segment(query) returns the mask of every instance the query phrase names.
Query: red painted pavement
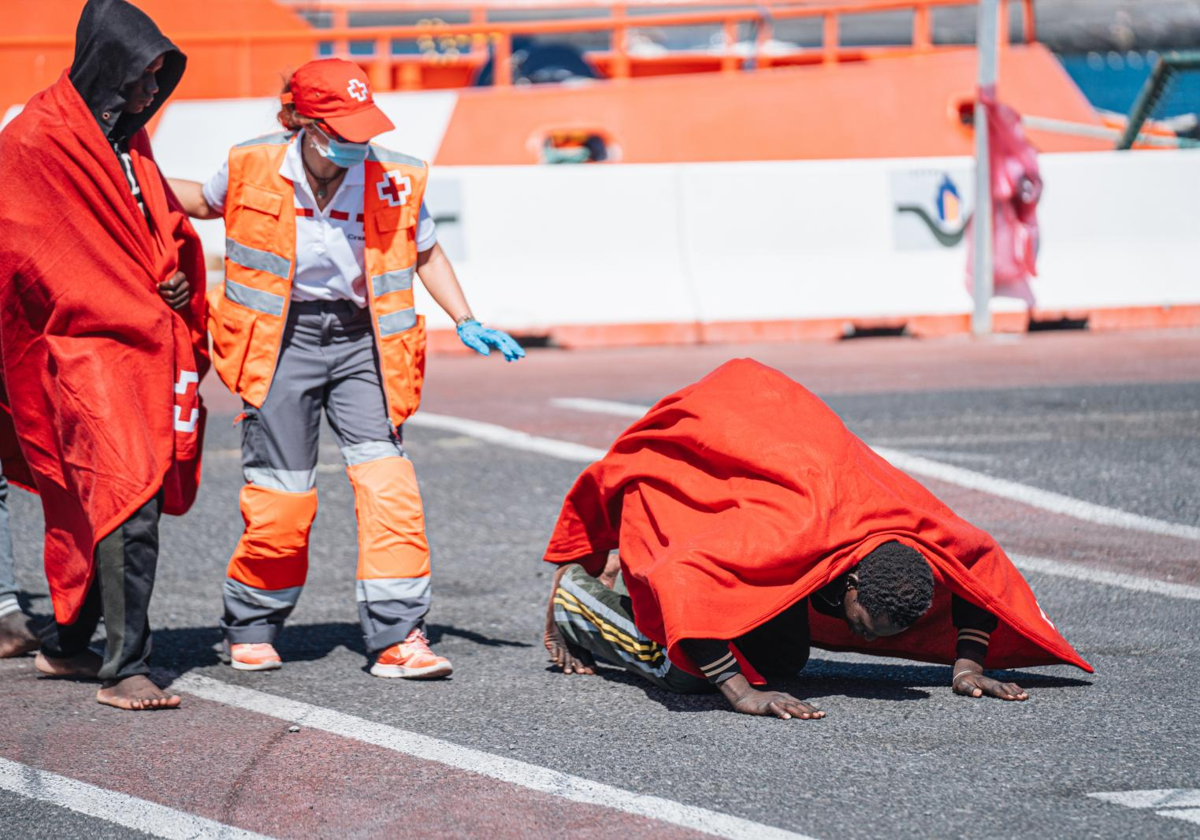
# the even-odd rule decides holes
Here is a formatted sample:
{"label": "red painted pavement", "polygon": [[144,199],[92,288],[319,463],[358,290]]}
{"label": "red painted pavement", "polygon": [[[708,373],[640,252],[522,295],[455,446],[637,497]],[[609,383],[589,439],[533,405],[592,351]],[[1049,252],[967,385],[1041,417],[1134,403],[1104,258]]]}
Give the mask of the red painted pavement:
{"label": "red painted pavement", "polygon": [[171,712],[125,713],[93,703],[95,685],[37,678],[31,659],[0,661],[5,700],[0,706],[0,757],[240,828],[282,838],[321,837],[523,838],[568,836],[583,838],[641,837],[696,839],[707,835],[598,806],[581,804],[316,730],[288,733],[289,723],[184,695],[184,708]]}

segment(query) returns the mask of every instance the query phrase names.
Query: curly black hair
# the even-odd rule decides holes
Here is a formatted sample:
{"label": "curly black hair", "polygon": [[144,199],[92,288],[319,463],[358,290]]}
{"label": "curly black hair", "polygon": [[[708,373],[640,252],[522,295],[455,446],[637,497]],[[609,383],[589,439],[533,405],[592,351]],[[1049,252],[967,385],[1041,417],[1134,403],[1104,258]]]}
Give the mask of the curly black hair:
{"label": "curly black hair", "polygon": [[934,582],[929,564],[918,550],[891,540],[877,547],[864,558],[856,569],[859,580],[857,594],[858,601],[875,620],[886,615],[894,625],[906,628],[915,623],[931,606]]}

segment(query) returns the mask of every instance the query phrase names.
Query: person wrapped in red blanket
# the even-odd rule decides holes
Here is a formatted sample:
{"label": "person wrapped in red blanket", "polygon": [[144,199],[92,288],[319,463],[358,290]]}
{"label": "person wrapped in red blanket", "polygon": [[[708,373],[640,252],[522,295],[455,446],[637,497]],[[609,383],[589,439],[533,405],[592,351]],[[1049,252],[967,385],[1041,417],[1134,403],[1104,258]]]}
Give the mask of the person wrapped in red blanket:
{"label": "person wrapped in red blanket", "polygon": [[[56,620],[45,633],[36,667],[51,675],[100,677],[99,701],[134,711],[179,705],[149,679],[150,634],[147,613],[158,558],[158,520],[161,513],[181,514],[190,507],[198,487],[204,412],[196,389],[208,366],[204,295],[204,265],[199,240],[155,165],[144,127],[177,85],[187,60],[143,12],[123,0],[88,0],[78,24],[74,64],[55,84],[35,96],[0,135],[0,225],[0,348],[8,410],[19,447],[5,441],[5,474],[41,494],[46,524],[44,556]],[[107,639],[103,661],[87,648],[101,615],[105,617]]]}
{"label": "person wrapped in red blanket", "polygon": [[765,676],[794,676],[808,659],[810,646],[952,664],[951,685],[960,695],[1022,701],[1029,695],[1018,686],[987,677],[983,670],[1064,662],[1091,671],[1042,611],[1029,586],[993,538],[960,518],[921,485],[883,459],[849,431],[827,405],[784,374],[751,360],[735,360],[661,401],[619,437],[605,457],[585,470],[567,495],[544,559],[562,566],[554,576],[544,641],[553,661],[568,673],[592,673],[596,654],[667,689],[686,693],[718,687],[738,712],[793,718],[820,718],[825,712],[787,693],[755,689]]}

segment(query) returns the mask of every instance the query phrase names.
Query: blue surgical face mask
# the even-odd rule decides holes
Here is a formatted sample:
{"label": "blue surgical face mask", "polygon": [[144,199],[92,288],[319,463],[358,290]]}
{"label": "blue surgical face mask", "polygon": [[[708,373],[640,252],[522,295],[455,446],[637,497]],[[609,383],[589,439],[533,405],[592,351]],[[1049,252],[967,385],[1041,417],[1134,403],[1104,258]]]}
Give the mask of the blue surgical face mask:
{"label": "blue surgical face mask", "polygon": [[315,125],[310,125],[306,130],[311,132],[314,147],[320,156],[341,168],[349,168],[363,163],[367,158],[369,147],[367,143],[352,143],[331,138]]}

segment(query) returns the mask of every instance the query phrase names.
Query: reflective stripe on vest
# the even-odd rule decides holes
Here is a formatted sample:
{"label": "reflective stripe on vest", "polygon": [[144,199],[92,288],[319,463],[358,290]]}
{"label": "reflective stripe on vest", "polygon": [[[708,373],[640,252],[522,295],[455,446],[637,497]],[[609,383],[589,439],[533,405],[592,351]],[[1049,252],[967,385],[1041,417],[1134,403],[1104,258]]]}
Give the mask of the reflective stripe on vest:
{"label": "reflective stripe on vest", "polygon": [[385,337],[409,330],[418,323],[414,307],[378,316],[378,324],[380,335]]}
{"label": "reflective stripe on vest", "polygon": [[253,248],[240,243],[230,238],[226,238],[226,255],[229,260],[248,269],[263,271],[285,280],[291,279],[291,261],[285,258],[267,251]]}
{"label": "reflective stripe on vest", "polygon": [[249,287],[227,279],[224,285],[224,297],[247,308],[270,315],[282,316],[286,302],[282,296]]}
{"label": "reflective stripe on vest", "polygon": [[393,292],[406,291],[412,288],[415,266],[411,266],[406,268],[387,272],[371,277],[373,295],[377,298]]}

